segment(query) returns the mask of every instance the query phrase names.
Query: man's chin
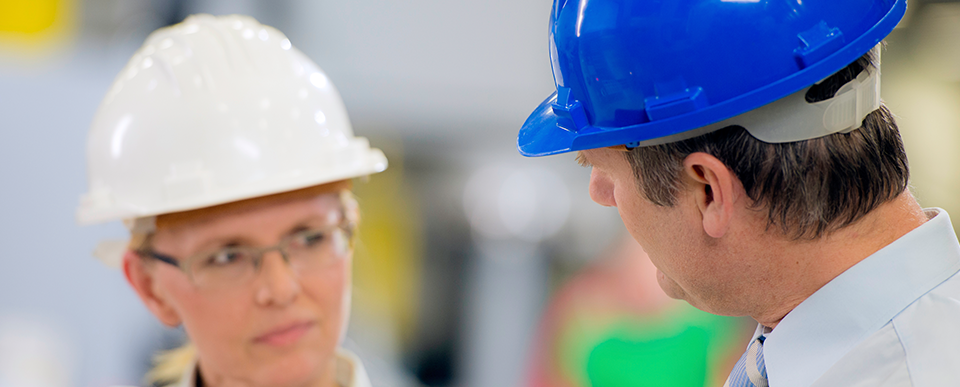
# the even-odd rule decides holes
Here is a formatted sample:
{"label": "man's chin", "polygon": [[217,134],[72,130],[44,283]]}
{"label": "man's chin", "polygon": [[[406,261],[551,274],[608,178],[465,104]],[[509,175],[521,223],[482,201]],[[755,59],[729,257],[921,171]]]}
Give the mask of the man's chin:
{"label": "man's chin", "polygon": [[659,285],[666,295],[674,299],[682,300],[686,300],[686,294],[680,286],[676,282],[669,278],[661,271],[657,268],[656,277]]}

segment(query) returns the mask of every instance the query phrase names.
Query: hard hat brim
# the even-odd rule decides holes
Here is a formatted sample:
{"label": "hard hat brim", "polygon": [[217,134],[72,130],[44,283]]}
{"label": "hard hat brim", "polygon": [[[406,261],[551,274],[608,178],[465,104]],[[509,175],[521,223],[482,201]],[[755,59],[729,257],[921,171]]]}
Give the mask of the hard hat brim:
{"label": "hard hat brim", "polygon": [[383,152],[375,148],[370,148],[365,151],[362,163],[347,169],[292,177],[279,177],[249,184],[244,187],[225,187],[209,194],[202,200],[192,200],[182,203],[171,203],[162,206],[152,207],[127,203],[112,203],[106,206],[91,205],[87,206],[81,205],[77,212],[77,222],[82,225],[88,225],[123,219],[133,219],[198,209],[226,203],[275,194],[333,182],[366,176],[382,172],[387,168],[388,162]]}
{"label": "hard hat brim", "polygon": [[518,149],[523,156],[532,157],[544,156],[563,153],[572,151],[572,143],[576,133],[562,129],[558,124],[559,118],[552,110],[552,104],[557,100],[557,93],[555,92],[545,100],[537,108],[527,119],[518,135]]}

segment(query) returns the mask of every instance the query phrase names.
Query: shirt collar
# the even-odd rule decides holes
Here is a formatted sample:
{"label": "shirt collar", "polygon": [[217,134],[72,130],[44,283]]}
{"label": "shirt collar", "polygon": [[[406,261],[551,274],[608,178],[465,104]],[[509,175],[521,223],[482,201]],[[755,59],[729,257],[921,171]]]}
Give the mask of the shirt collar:
{"label": "shirt collar", "polygon": [[[884,326],[906,307],[960,270],[960,246],[947,213],[940,209],[927,209],[928,221],[839,275],[805,300],[789,313],[766,338],[763,347],[763,354],[770,384],[780,387],[802,387],[809,386],[857,344]],[[764,330],[758,327],[754,339]]]}
{"label": "shirt collar", "polygon": [[371,387],[371,383],[365,370],[363,365],[358,356],[351,352],[342,348],[338,348],[336,355],[338,359],[337,372],[337,381],[340,386],[347,387]]}
{"label": "shirt collar", "polygon": [[[337,364],[336,369],[336,378],[337,384],[343,387],[371,387],[372,385],[361,361],[354,353],[342,348],[337,348],[336,353]],[[184,370],[179,382],[175,387],[197,387],[198,374],[197,369],[197,360],[195,359]]]}

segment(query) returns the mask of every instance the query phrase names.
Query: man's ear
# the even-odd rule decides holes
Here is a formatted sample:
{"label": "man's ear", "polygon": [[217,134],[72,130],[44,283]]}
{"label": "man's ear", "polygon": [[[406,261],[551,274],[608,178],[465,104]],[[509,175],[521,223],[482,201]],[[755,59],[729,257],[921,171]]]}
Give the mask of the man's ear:
{"label": "man's ear", "polygon": [[684,178],[701,213],[704,231],[713,238],[719,238],[725,235],[729,227],[743,193],[742,183],[727,166],[714,156],[701,152],[689,154],[684,160],[683,167]]}
{"label": "man's ear", "polygon": [[138,295],[147,308],[159,319],[161,323],[169,327],[175,327],[180,325],[181,321],[180,317],[165,298],[158,292],[157,285],[154,278],[154,274],[140,256],[131,250],[127,250],[124,255],[122,261],[122,266],[124,274],[128,282]]}

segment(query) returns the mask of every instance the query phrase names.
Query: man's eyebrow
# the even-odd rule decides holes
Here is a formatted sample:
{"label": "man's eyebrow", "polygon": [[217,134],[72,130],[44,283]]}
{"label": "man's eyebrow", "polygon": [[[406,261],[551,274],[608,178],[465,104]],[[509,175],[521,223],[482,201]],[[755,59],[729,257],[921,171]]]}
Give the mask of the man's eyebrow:
{"label": "man's eyebrow", "polygon": [[583,151],[577,151],[576,161],[580,166],[585,167],[592,167],[592,165],[587,159]]}

